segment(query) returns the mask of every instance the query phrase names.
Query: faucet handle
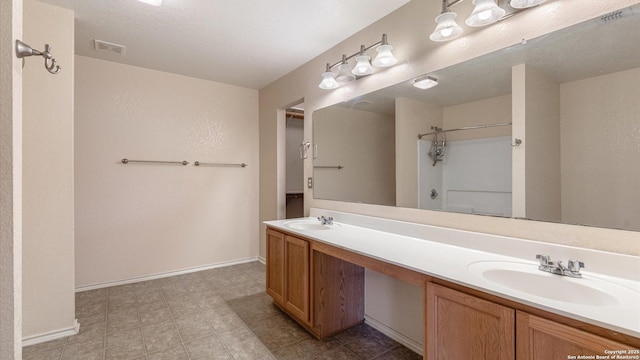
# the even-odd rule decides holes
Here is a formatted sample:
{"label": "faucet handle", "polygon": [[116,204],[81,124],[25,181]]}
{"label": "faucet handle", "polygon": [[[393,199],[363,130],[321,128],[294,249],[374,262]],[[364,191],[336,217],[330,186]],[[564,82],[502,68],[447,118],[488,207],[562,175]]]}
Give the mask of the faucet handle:
{"label": "faucet handle", "polygon": [[580,269],[584,268],[584,264],[582,261],[574,260],[569,260],[568,263],[568,269],[573,273],[579,273],[580,271]]}
{"label": "faucet handle", "polygon": [[544,255],[538,254],[537,256],[536,254],[536,259],[538,259],[540,263],[540,266],[548,266],[551,259],[549,255]]}

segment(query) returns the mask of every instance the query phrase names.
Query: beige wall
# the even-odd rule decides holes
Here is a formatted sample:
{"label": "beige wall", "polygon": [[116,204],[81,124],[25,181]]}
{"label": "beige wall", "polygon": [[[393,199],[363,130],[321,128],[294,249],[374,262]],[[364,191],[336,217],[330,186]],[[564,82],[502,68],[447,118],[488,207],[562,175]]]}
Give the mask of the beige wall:
{"label": "beige wall", "polygon": [[74,31],[74,15],[72,11],[33,0],[26,0],[24,4],[24,41],[40,51],[46,42],[51,45],[54,56],[63,69],[58,75],[52,75],[44,68],[42,58],[27,58],[23,71],[23,152],[23,330],[25,339],[35,336],[64,330],[73,332],[75,315],[74,276],[74,212],[73,151]]}
{"label": "beige wall", "polygon": [[[441,12],[441,1],[413,1],[356,34],[261,90],[260,95],[260,220],[277,219],[285,197],[278,195],[278,179],[284,177],[283,171],[274,171],[283,160],[278,158],[278,132],[277,109],[282,109],[304,97],[307,116],[305,120],[305,138],[311,138],[313,111],[367,93],[521,42],[595,17],[639,2],[635,0],[590,1],[578,0],[548,1],[538,7],[517,15],[499,23],[468,34],[453,42],[437,43],[428,40],[428,35],[433,29],[432,19]],[[314,199],[310,191],[305,191],[305,208],[314,207],[407,221],[569,245],[573,245],[624,253],[640,255],[637,232],[616,230],[472,215]],[[326,62],[337,61],[343,53],[350,54],[362,44],[377,42],[382,33],[387,33],[395,54],[400,60],[397,65],[332,91],[321,90],[317,87]],[[396,300],[398,316],[417,311],[410,300],[401,297]],[[265,255],[265,226],[260,224],[260,254]],[[311,161],[305,161],[305,178],[312,175]],[[455,10],[470,11],[471,2],[464,2]],[[367,311],[368,315],[382,319],[387,315]],[[384,289],[384,284],[367,284],[372,289]],[[419,329],[395,329],[403,333],[412,333]]]}
{"label": "beige wall", "polygon": [[360,202],[394,206],[396,199],[395,195],[394,116],[385,114],[339,107],[331,107],[315,113],[314,143],[318,150],[314,165],[319,166],[343,166],[343,169],[333,169],[315,168],[313,174],[315,181],[314,197],[325,199],[343,199],[347,201]]}
{"label": "beige wall", "polygon": [[[519,129],[515,137],[522,140],[522,144],[513,150],[521,156],[514,161],[524,161],[524,172],[518,179],[518,189],[525,191],[518,193],[519,198],[514,194],[514,202],[519,202],[519,211],[515,216],[538,220],[559,222],[561,218],[560,169],[560,89],[558,84],[543,73],[531,66],[525,64],[516,66],[519,70],[514,70],[514,76],[521,79],[514,79],[513,84],[518,83],[513,90],[515,97],[524,98],[524,102],[518,103],[525,106],[513,111],[521,111],[520,115],[514,118],[515,127]],[[523,162],[516,165],[522,170]]]}
{"label": "beige wall", "polygon": [[[507,95],[499,96],[447,107],[443,108],[443,127],[445,130],[465,127],[490,124],[509,123],[512,121],[512,100],[511,93]],[[502,136],[511,136],[511,126],[509,126],[451,132],[446,135],[448,141],[455,141]]]}
{"label": "beige wall", "polygon": [[[258,213],[258,91],[224,84],[84,57],[76,56],[75,164],[76,200],[76,286],[80,287],[238,260],[258,257],[257,229]],[[122,158],[149,160],[188,160],[190,165],[168,165],[120,164]],[[195,160],[202,162],[247,163],[247,168],[207,167],[193,167]]]}
{"label": "beige wall", "polygon": [[406,98],[396,98],[396,114],[395,118],[396,132],[396,144],[395,148],[396,158],[396,192],[397,206],[418,208],[418,142],[417,135],[429,132],[431,126],[443,127],[443,112],[442,108],[436,105],[424,103]]}
{"label": "beige wall", "polygon": [[640,230],[640,134],[640,68],[560,84],[562,152],[562,221],[568,223],[584,223],[592,225]]}
{"label": "beige wall", "polygon": [[14,56],[15,39],[22,39],[23,9],[22,0],[0,1],[0,265],[0,359],[17,360],[22,358],[21,345],[22,331],[22,159],[22,61]]}

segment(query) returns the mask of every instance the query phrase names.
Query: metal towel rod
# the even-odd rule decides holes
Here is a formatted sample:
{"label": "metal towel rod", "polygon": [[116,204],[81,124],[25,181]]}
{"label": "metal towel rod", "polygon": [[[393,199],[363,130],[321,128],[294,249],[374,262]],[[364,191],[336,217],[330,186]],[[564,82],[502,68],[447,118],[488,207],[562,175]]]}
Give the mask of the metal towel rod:
{"label": "metal towel rod", "polygon": [[339,165],[337,166],[314,166],[314,168],[318,168],[331,169],[337,169],[339,170],[344,168],[343,166]]}
{"label": "metal towel rod", "polygon": [[194,161],[194,166],[202,166],[221,167],[241,167],[243,168],[249,166],[245,163],[203,163],[198,161]]}
{"label": "metal towel rod", "polygon": [[125,158],[120,161],[124,164],[133,163],[141,163],[162,164],[176,164],[187,165],[190,163],[187,161],[164,161],[144,160],[130,160]]}

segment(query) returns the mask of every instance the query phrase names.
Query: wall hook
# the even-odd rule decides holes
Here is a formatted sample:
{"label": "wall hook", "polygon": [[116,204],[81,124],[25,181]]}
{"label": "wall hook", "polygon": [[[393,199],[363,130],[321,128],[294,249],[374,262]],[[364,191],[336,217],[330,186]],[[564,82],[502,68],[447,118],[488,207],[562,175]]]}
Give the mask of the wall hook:
{"label": "wall hook", "polygon": [[42,56],[44,59],[44,65],[48,72],[52,74],[58,74],[62,68],[56,64],[56,60],[50,52],[51,48],[52,48],[49,44],[45,44],[45,48],[44,52],[39,51],[33,48],[27,44],[19,40],[16,40],[15,45],[15,50],[17,58],[23,58],[31,56]]}
{"label": "wall hook", "polygon": [[517,147],[521,145],[522,144],[522,140],[518,138],[515,138],[514,141],[515,142],[510,145],[513,147]]}

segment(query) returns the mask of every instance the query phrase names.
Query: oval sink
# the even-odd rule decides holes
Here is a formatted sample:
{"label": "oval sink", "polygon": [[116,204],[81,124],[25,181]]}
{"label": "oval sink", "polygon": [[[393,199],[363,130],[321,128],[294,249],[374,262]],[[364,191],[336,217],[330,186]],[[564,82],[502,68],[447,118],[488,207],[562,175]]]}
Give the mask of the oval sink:
{"label": "oval sink", "polygon": [[297,221],[293,221],[285,223],[284,225],[289,228],[299,230],[326,230],[331,229],[331,225],[322,225],[319,221],[315,221],[309,220],[310,221],[302,220]]}
{"label": "oval sink", "polygon": [[636,298],[640,295],[634,290],[607,280],[586,275],[582,278],[571,278],[540,271],[536,264],[514,262],[482,261],[469,264],[469,269],[477,275],[499,286],[530,295],[578,305],[599,306],[618,306],[621,298]]}

